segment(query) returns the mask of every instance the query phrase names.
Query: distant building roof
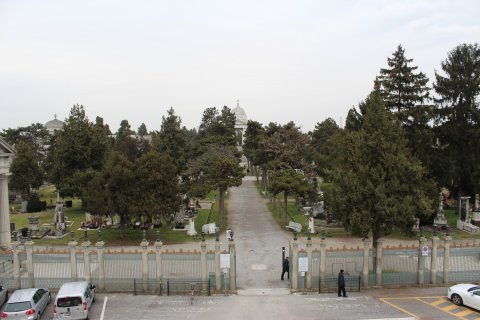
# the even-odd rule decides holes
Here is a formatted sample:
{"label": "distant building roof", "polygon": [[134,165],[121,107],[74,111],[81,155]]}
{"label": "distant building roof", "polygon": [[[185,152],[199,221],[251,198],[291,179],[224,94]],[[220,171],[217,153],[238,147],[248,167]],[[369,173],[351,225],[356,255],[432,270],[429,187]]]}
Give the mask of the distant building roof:
{"label": "distant building roof", "polygon": [[64,126],[64,122],[61,121],[56,118],[56,114],[55,117],[55,119],[49,121],[44,125],[45,127],[49,132],[49,133],[53,134],[55,130],[62,130]]}
{"label": "distant building roof", "polygon": [[246,113],[243,108],[241,108],[239,104],[239,100],[237,100],[237,106],[232,110],[236,117],[236,124],[247,124],[247,118]]}

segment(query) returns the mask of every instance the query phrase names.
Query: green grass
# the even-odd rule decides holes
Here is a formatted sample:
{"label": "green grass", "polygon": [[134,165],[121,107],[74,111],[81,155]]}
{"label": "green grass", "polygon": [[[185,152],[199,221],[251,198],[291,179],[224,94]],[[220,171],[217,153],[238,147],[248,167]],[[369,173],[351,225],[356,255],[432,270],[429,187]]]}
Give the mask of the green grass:
{"label": "green grass", "polygon": [[[173,231],[172,226],[165,224],[161,228],[148,230],[146,238],[150,241],[156,241],[156,230],[160,231],[160,239],[165,244],[183,243],[194,241],[200,241],[202,225],[206,223],[210,209],[200,209],[195,220],[195,228],[198,234],[196,237],[188,236],[185,231]],[[139,245],[143,238],[143,231],[139,229],[125,229],[123,233],[120,228],[110,228],[108,229],[102,229],[102,239],[106,245]],[[78,230],[81,224],[85,219],[85,214],[81,207],[81,203],[79,199],[71,199],[73,203],[72,208],[64,208],[64,213],[67,221],[73,221],[72,227],[67,227],[67,232],[73,231],[75,239],[80,242],[84,241],[85,230]],[[10,214],[10,221],[15,224],[16,231],[24,227],[28,227],[28,216],[39,216],[39,226],[41,230],[42,224],[48,224],[52,223],[54,213],[54,209],[49,209],[45,211],[36,213],[28,213]],[[47,201],[47,204],[56,203],[56,191],[54,186],[49,186],[40,190],[41,198],[42,201]],[[70,234],[62,239],[34,239],[35,244],[40,245],[67,245],[71,239]],[[218,226],[218,201],[214,204],[209,222],[216,222]],[[95,244],[99,239],[97,230],[88,230],[87,233],[88,240]],[[207,196],[207,200],[214,201],[216,193],[212,192]],[[228,215],[225,208],[224,219],[224,226],[228,226]],[[206,235],[206,239],[215,238],[215,235]],[[219,230],[223,231],[227,228],[223,227]],[[49,226],[52,230],[54,226]]]}

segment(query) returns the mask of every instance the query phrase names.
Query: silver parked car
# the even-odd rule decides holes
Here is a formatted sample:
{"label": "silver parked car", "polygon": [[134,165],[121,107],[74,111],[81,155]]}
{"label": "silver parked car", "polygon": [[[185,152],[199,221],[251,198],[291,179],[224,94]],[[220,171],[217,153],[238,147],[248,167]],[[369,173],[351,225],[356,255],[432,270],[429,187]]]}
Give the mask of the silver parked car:
{"label": "silver parked car", "polygon": [[43,313],[46,307],[51,301],[51,296],[48,289],[40,288],[33,288],[29,289],[23,289],[17,290],[11,295],[6,304],[3,312],[0,318],[20,320],[38,320]]}
{"label": "silver parked car", "polygon": [[0,308],[8,299],[8,293],[7,289],[3,286],[0,285]]}

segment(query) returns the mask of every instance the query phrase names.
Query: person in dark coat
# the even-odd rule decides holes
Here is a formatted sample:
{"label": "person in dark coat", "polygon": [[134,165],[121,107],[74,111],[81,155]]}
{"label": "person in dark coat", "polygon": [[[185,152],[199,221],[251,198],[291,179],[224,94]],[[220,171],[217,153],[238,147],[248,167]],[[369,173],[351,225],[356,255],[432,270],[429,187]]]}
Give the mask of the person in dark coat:
{"label": "person in dark coat", "polygon": [[287,277],[289,280],[289,262],[288,257],[286,257],[283,262],[283,268],[281,278],[281,280],[284,280],[284,274],[287,273]]}
{"label": "person in dark coat", "polygon": [[345,288],[345,284],[344,271],[345,270],[341,269],[338,275],[338,297],[341,297],[343,293],[343,297],[347,297]]}

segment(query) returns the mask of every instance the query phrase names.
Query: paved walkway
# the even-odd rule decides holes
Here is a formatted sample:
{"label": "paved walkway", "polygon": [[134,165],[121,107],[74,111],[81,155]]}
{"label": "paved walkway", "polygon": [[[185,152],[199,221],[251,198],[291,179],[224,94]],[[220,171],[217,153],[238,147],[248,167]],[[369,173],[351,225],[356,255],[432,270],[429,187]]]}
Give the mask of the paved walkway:
{"label": "paved walkway", "polygon": [[260,196],[251,177],[246,177],[240,187],[230,189],[228,204],[229,218],[229,224],[233,230],[237,250],[237,285],[239,289],[278,288],[285,288],[289,287],[289,280],[280,281],[282,267],[282,247],[286,247],[286,251],[288,255],[288,242],[291,237],[291,234],[281,229],[273,219],[266,205],[266,200]]}

